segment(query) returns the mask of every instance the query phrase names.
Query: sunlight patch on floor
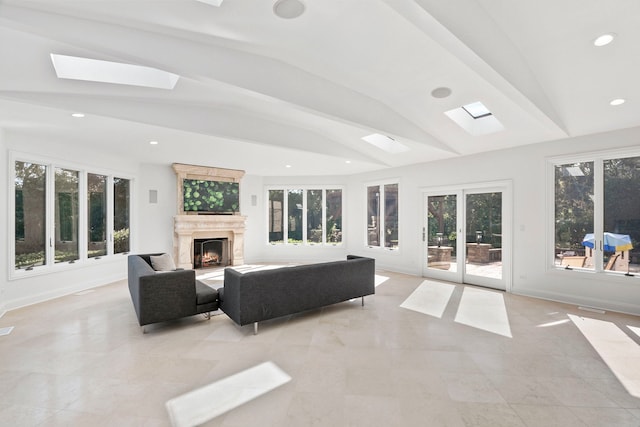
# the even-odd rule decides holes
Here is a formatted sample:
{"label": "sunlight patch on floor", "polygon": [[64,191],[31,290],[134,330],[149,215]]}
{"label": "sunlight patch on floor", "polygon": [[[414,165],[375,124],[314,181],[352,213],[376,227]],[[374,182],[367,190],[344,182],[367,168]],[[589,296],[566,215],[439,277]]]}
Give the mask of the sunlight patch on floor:
{"label": "sunlight patch on floor", "polygon": [[536,326],[540,328],[543,327],[551,327],[556,326],[570,322],[570,320],[568,319],[564,319],[562,320],[561,320],[550,322],[543,324],[542,324]]}
{"label": "sunlight patch on floor", "polygon": [[8,335],[13,331],[14,327],[12,326],[10,327],[8,327],[0,328],[0,336],[3,336]]}
{"label": "sunlight patch on floor", "polygon": [[388,280],[389,280],[389,277],[383,276],[377,274],[376,273],[375,278],[374,286],[377,287],[382,284]]}
{"label": "sunlight patch on floor", "polygon": [[456,322],[489,332],[512,338],[512,335],[503,295],[498,292],[483,290],[469,287],[465,287],[455,319]]}
{"label": "sunlight patch on floor", "polygon": [[400,306],[400,307],[439,318],[441,318],[448,304],[455,287],[454,285],[438,282],[424,281],[414,291]]}
{"label": "sunlight patch on floor", "polygon": [[258,397],[290,381],[291,377],[272,362],[266,362],[218,381],[169,400],[166,404],[173,427],[190,427],[200,425]]}
{"label": "sunlight patch on floor", "polygon": [[[632,396],[640,397],[640,346],[622,330],[618,326],[611,322],[569,314],[568,316],[598,353],[603,360],[626,389]],[[640,328],[630,328],[635,333],[639,332]]]}

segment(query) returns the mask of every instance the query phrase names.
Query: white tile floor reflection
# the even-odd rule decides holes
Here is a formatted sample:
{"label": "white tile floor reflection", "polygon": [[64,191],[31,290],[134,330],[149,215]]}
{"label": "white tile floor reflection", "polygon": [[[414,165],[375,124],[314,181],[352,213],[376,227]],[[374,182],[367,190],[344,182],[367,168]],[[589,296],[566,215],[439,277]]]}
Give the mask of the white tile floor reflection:
{"label": "white tile floor reflection", "polygon": [[[512,338],[454,321],[466,287],[456,286],[440,318],[399,307],[424,282],[423,278],[381,271],[377,274],[389,278],[377,287],[375,296],[366,297],[364,308],[359,300],[261,324],[259,335],[253,336],[253,327],[239,328],[223,314],[206,321],[202,315],[150,327],[144,335],[137,324],[125,281],[106,286],[81,296],[72,295],[10,312],[0,318],[0,328],[15,326],[11,334],[0,337],[0,426],[171,426],[165,402],[270,360],[290,376],[292,380],[261,396],[205,422],[203,426],[435,426],[538,426],[640,426],[640,399],[631,395],[581,331],[569,318],[569,314],[613,323],[637,344],[640,340],[630,328],[640,328],[639,317],[610,313],[586,313],[576,307],[502,293]],[[214,278],[207,283],[222,285]]]}

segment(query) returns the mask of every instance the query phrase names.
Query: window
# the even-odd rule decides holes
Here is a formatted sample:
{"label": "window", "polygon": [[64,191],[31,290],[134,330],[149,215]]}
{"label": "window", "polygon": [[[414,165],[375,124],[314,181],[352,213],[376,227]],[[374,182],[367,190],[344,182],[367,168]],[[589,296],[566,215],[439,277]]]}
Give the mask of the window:
{"label": "window", "polygon": [[308,188],[272,189],[268,190],[268,240],[269,244],[314,245],[330,244],[334,245],[342,243],[342,190],[333,188],[324,189],[317,186]]}
{"label": "window", "polygon": [[114,178],[114,211],[113,215],[114,227],[114,254],[130,252],[130,180],[122,178]]}
{"label": "window", "polygon": [[67,265],[91,258],[98,259],[105,255],[128,252],[130,248],[130,180],[68,168],[43,161],[33,162],[23,159],[14,161],[12,186],[13,198],[13,219],[12,223],[14,238],[11,246],[10,257],[14,272],[35,270],[42,271],[55,265]]}
{"label": "window", "polygon": [[398,249],[399,245],[399,236],[398,232],[399,226],[398,206],[399,208],[398,184],[384,184],[367,186],[367,216],[366,220],[367,228],[367,245],[370,247],[382,247],[390,249]]}
{"label": "window", "polygon": [[283,217],[284,194],[284,190],[270,190],[268,198],[269,202],[269,233],[268,242],[275,244],[284,242],[284,232],[283,225],[284,215]]}
{"label": "window", "polygon": [[79,238],[78,234],[79,216],[79,172],[61,168],[55,168],[55,262],[73,262],[79,259]]}
{"label": "window", "polygon": [[342,190],[326,190],[326,242],[336,244],[342,242]]}
{"label": "window", "polygon": [[606,272],[616,272],[631,274],[640,272],[639,258],[640,252],[640,199],[634,195],[640,194],[640,157],[604,154],[589,156],[593,158],[574,162],[560,160],[554,166],[554,204],[555,214],[554,235],[554,264],[560,268]]}
{"label": "window", "polygon": [[322,190],[307,190],[307,242],[311,244],[318,244],[323,242],[323,211]]}
{"label": "window", "polygon": [[46,245],[46,184],[47,166],[39,164],[17,161],[15,165],[15,178],[14,182],[15,194],[15,258],[14,263],[16,269],[24,269],[31,270],[35,267],[45,265],[46,261],[45,253]]}
{"label": "window", "polygon": [[106,204],[107,196],[107,176],[94,174],[88,173],[88,192],[87,196],[88,202],[88,257],[91,258],[106,255],[107,251],[106,243],[106,222],[107,216],[106,212],[107,208]]}

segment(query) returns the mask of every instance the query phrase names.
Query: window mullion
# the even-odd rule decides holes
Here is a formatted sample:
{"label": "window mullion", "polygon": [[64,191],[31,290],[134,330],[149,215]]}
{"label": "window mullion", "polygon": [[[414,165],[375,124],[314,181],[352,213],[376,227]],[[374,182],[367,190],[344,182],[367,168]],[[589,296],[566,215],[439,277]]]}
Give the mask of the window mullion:
{"label": "window mullion", "polygon": [[322,188],[321,207],[321,219],[322,235],[321,244],[326,246],[327,242],[326,235],[327,237],[327,211],[326,207],[327,201],[327,190]]}
{"label": "window mullion", "polygon": [[307,200],[307,196],[308,190],[303,188],[302,193],[302,244],[305,245],[308,243],[307,240],[307,220],[308,222],[307,213],[307,207],[308,209]]}
{"label": "window mullion", "polygon": [[54,196],[55,192],[55,167],[51,164],[46,164],[45,205],[46,206],[45,213],[46,222],[45,235],[45,266],[51,266],[55,264],[55,249],[53,244],[55,236],[55,200]]}
{"label": "window mullion", "polygon": [[383,249],[386,248],[386,236],[385,229],[386,231],[385,218],[386,199],[385,192],[385,185],[381,184],[379,188],[378,214],[379,220],[379,247]]}
{"label": "window mullion", "polygon": [[107,178],[107,185],[106,189],[107,205],[106,213],[107,217],[106,223],[107,235],[107,255],[114,255],[114,177],[110,175]]}
{"label": "window mullion", "polygon": [[79,256],[80,260],[86,260],[88,257],[88,214],[87,216],[88,208],[88,196],[87,171],[79,171],[79,222],[78,226],[79,230],[78,242],[79,246]]}
{"label": "window mullion", "polygon": [[289,244],[289,240],[288,236],[289,230],[289,208],[288,204],[289,200],[289,191],[291,190],[285,188],[283,192],[283,244],[285,245]]}
{"label": "window mullion", "polygon": [[600,272],[604,270],[604,265],[603,258],[604,254],[603,250],[604,224],[604,173],[603,160],[602,158],[594,159],[594,230],[593,230],[596,243],[595,248],[594,267],[595,271]]}

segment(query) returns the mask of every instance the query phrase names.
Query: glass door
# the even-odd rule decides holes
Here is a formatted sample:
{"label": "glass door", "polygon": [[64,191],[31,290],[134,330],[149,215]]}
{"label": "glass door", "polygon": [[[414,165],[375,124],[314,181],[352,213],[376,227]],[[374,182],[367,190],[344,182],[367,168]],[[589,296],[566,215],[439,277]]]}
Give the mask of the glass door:
{"label": "glass door", "polygon": [[425,194],[425,222],[423,230],[425,261],[423,269],[423,276],[436,279],[471,284],[505,290],[510,286],[509,249],[510,219],[506,207],[510,205],[510,182],[503,186],[481,186],[481,188],[461,188],[452,190]]}
{"label": "glass door", "polygon": [[465,193],[465,247],[464,282],[501,289],[505,289],[503,283],[502,242],[503,232],[502,216],[503,208],[502,191],[492,191],[491,192],[471,193]]}
{"label": "glass door", "polygon": [[426,275],[443,280],[461,282],[461,270],[458,265],[458,202],[459,196],[456,192],[448,194],[442,194],[428,195],[426,199],[426,207],[427,219],[423,239],[426,245]]}

